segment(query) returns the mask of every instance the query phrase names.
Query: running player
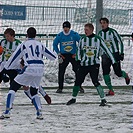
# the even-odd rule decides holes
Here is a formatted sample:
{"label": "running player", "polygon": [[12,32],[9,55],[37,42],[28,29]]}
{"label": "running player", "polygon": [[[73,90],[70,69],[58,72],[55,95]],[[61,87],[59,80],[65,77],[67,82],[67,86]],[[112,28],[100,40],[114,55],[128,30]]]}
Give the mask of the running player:
{"label": "running player", "polygon": [[[124,59],[124,46],[120,36],[117,31],[112,28],[109,27],[109,20],[106,18],[102,18],[101,17],[100,22],[102,29],[103,30],[99,31],[99,34],[97,35],[101,36],[108,48],[110,50],[114,57],[117,62],[118,66],[113,65],[113,69],[115,73],[118,77],[122,77],[125,78],[125,79],[127,86],[130,82],[130,79],[128,75],[125,71],[121,70],[121,61],[125,60]],[[111,83],[110,72],[111,69],[110,68],[112,64],[112,62],[110,58],[108,57],[106,53],[103,53],[102,58],[102,64],[103,76],[105,83],[109,89],[109,90],[108,94],[105,95],[110,96],[111,96],[115,94]]]}
{"label": "running player", "polygon": [[16,67],[16,62],[18,62],[22,57],[25,65],[22,71],[16,76],[11,85],[7,96],[6,109],[5,111],[0,118],[1,119],[10,118],[10,112],[15,96],[15,94],[20,87],[23,86],[30,86],[30,92],[32,97],[33,105],[35,106],[37,113],[37,119],[43,119],[41,111],[41,104],[40,99],[37,93],[40,83],[41,79],[43,75],[44,67],[43,59],[44,53],[46,53],[45,56],[51,60],[56,58],[56,56],[46,48],[45,48],[41,42],[35,40],[36,34],[36,29],[32,27],[30,27],[27,31],[28,40],[24,42],[20,45],[18,46],[16,51],[14,52],[5,65],[5,69],[8,69]]}
{"label": "running player", "polygon": [[103,51],[104,51],[112,61],[113,64],[115,64],[115,61],[113,56],[107,47],[102,38],[98,36],[93,33],[94,29],[94,27],[91,23],[87,23],[84,28],[86,36],[82,37],[78,46],[77,54],[77,58],[76,59],[80,61],[81,67],[79,67],[76,78],[75,84],[73,88],[73,95],[72,93],[73,98],[69,101],[68,100],[67,105],[70,105],[76,102],[76,97],[78,94],[79,89],[81,84],[83,83],[85,78],[88,73],[90,73],[90,75],[92,82],[96,88],[99,95],[100,95],[101,101],[100,106],[105,106],[107,101],[105,100],[104,93],[103,89],[98,80],[99,71],[100,63],[100,58],[99,60],[100,52]]}

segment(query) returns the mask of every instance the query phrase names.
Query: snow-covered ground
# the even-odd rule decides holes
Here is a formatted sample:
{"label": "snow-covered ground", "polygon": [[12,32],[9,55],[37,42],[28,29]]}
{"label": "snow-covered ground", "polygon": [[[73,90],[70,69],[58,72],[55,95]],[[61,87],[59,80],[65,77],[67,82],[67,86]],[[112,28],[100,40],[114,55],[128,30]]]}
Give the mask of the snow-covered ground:
{"label": "snow-covered ground", "polygon": [[[116,96],[106,98],[108,102],[109,106],[99,107],[100,100],[95,88],[85,88],[85,94],[80,94],[77,98],[77,103],[73,105],[69,106],[65,105],[67,101],[71,98],[71,94],[72,90],[70,89],[64,89],[64,94],[59,94],[55,93],[55,89],[46,90],[49,95],[51,96],[52,100],[52,105],[47,105],[44,99],[40,96],[41,98],[44,120],[36,120],[35,110],[29,99],[24,95],[23,90],[19,90],[16,94],[16,98],[14,102],[13,110],[11,112],[11,118],[6,120],[0,120],[0,133],[12,133],[10,132],[17,133],[93,133],[91,132],[98,133],[132,133],[133,131],[132,129],[133,125],[132,121],[133,119],[133,106],[131,103],[132,94],[132,90],[128,87],[115,90]],[[0,115],[4,111],[5,107],[5,103],[7,92],[8,91],[0,88]],[[107,90],[104,91],[107,92]]]}

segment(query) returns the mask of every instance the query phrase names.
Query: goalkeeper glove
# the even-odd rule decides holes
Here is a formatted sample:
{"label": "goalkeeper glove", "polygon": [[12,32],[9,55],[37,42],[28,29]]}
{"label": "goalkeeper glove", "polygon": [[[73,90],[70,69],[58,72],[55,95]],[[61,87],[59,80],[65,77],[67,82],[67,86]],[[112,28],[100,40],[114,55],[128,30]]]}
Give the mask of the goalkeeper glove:
{"label": "goalkeeper glove", "polygon": [[60,52],[58,55],[58,62],[59,64],[63,63],[63,59],[64,59],[66,58],[62,55],[61,54]]}

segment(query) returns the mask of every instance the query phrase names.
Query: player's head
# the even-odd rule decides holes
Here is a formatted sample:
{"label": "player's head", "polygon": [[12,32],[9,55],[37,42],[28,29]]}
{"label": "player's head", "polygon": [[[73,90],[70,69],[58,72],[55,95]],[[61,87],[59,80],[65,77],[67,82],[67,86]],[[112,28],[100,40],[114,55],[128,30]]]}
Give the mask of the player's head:
{"label": "player's head", "polygon": [[92,34],[93,34],[94,28],[94,27],[91,23],[87,23],[86,25],[85,23],[84,30],[85,33],[87,37],[88,36]]}
{"label": "player's head", "polygon": [[30,27],[29,29],[28,27],[27,33],[27,37],[30,38],[35,38],[36,36],[36,29],[34,27]]}
{"label": "player's head", "polygon": [[12,28],[8,28],[4,31],[4,35],[7,41],[12,42],[14,41],[15,33],[15,32]]}
{"label": "player's head", "polygon": [[105,17],[104,17],[99,20],[99,21],[101,25],[102,29],[104,29],[108,28],[109,24],[109,20]]}
{"label": "player's head", "polygon": [[68,33],[70,31],[71,25],[69,21],[65,21],[63,24],[63,29],[65,33]]}

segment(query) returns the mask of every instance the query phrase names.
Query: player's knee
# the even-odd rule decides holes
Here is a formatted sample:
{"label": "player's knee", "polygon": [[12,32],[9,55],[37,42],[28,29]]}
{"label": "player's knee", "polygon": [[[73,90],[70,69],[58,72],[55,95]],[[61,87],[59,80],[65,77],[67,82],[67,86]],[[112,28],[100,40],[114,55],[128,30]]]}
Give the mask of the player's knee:
{"label": "player's knee", "polygon": [[30,91],[31,95],[32,96],[36,95],[38,90],[36,88],[30,87]]}
{"label": "player's knee", "polygon": [[17,83],[17,82],[13,80],[10,86],[9,90],[14,90],[16,93],[18,89],[19,90],[21,86],[21,85]]}
{"label": "player's knee", "polygon": [[78,67],[76,67],[72,69],[75,73],[77,73]]}
{"label": "player's knee", "polygon": [[122,73],[120,72],[115,72],[115,73],[118,77],[122,77]]}
{"label": "player's knee", "polygon": [[75,86],[81,86],[81,84],[84,83],[80,80],[81,81],[77,80],[75,82]]}
{"label": "player's knee", "polygon": [[93,84],[95,85],[93,86],[97,87],[101,84],[98,82],[97,82]]}

